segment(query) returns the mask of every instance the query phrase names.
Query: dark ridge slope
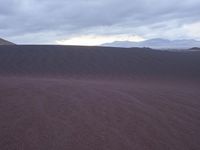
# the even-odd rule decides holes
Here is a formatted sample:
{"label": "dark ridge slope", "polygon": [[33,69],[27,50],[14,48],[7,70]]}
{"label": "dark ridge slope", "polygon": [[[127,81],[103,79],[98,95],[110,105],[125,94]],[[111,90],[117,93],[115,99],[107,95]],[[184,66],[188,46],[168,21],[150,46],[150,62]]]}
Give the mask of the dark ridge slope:
{"label": "dark ridge slope", "polygon": [[66,46],[20,46],[15,45],[11,46],[0,46],[0,74],[20,74],[43,75],[80,75],[88,76],[92,75],[105,76],[113,76],[118,77],[123,76],[138,77],[136,76],[153,77],[186,77],[199,78],[200,74],[200,51],[181,52],[155,51],[150,49],[130,48],[129,49],[123,48],[90,47]]}
{"label": "dark ridge slope", "polygon": [[1,38],[0,39],[0,45],[14,45],[14,43],[8,41]]}

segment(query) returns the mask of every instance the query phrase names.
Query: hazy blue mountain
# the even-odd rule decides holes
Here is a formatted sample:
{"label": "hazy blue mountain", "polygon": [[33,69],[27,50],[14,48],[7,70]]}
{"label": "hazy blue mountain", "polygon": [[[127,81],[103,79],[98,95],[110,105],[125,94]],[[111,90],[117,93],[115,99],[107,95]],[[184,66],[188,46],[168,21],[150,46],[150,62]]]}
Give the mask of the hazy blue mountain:
{"label": "hazy blue mountain", "polygon": [[123,41],[116,41],[112,43],[106,43],[101,46],[118,47],[128,47],[126,48],[133,47],[148,47],[156,49],[175,49],[173,48],[178,49],[182,48],[186,49],[194,47],[200,47],[200,41],[195,40],[191,39],[187,40],[173,40],[161,39],[157,38],[159,39],[152,39],[140,42]]}

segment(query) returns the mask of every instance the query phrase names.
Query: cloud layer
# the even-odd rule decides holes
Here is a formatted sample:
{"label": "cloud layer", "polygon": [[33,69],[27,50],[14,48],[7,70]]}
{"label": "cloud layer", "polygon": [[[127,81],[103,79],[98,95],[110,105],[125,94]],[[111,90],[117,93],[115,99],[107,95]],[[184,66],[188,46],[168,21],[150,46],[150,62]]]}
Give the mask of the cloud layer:
{"label": "cloud layer", "polygon": [[100,37],[125,35],[130,36],[137,36],[145,39],[152,38],[167,38],[171,39],[184,38],[191,38],[200,39],[200,32],[199,28],[200,22],[200,1],[198,0],[140,0],[63,0],[6,0],[0,0],[0,36],[12,40],[17,43],[56,43],[56,41],[62,41],[66,39],[81,37],[88,36],[93,36]]}

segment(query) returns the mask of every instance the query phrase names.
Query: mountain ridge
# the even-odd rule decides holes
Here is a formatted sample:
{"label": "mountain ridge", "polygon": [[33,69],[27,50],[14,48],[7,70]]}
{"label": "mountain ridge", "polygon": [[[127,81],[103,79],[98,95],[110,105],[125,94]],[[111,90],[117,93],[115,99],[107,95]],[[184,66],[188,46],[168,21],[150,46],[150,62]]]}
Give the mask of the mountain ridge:
{"label": "mountain ridge", "polygon": [[199,41],[192,39],[173,40],[171,40],[159,38],[154,38],[156,39],[151,39],[139,42],[129,41],[115,41],[111,43],[106,43],[101,45],[101,46],[116,47],[122,47],[126,48],[137,47],[149,47],[155,49],[187,49],[195,47],[200,47],[200,41]]}

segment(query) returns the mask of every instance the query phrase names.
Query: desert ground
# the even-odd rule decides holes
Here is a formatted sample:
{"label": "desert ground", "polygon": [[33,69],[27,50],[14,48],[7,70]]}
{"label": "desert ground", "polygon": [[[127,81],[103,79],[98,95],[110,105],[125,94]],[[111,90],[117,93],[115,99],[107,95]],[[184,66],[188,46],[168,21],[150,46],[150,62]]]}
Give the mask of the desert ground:
{"label": "desert ground", "polygon": [[200,52],[179,52],[157,51],[146,49],[140,49],[134,48],[130,49],[114,48],[88,47],[35,46],[0,46],[0,149],[3,150],[200,150],[200,97],[200,58],[199,60]]}

